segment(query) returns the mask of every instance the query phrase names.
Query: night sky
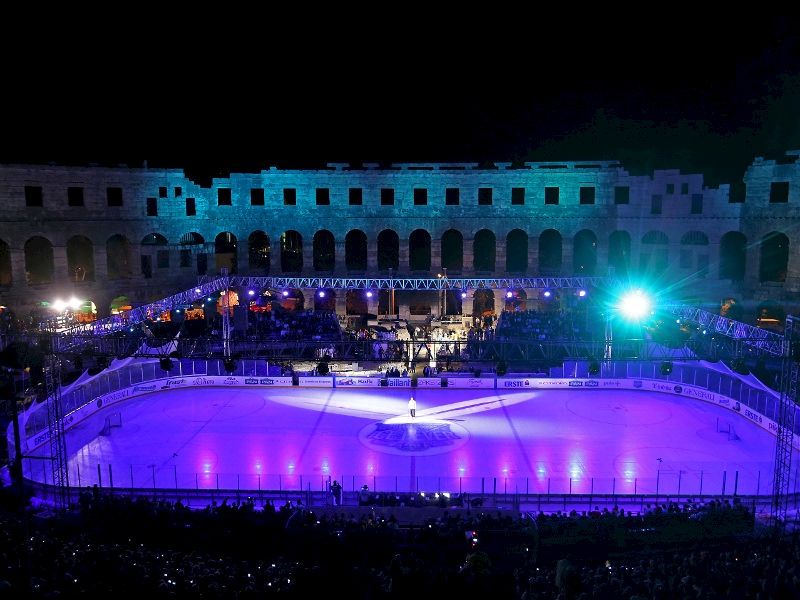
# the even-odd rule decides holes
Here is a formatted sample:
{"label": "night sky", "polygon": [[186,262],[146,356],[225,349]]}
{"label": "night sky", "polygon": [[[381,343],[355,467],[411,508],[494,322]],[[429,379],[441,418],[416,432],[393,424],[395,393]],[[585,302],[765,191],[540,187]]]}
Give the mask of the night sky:
{"label": "night sky", "polygon": [[506,11],[501,15],[483,12],[464,22],[462,14],[440,20],[395,9],[396,14],[366,13],[342,29],[334,22],[266,18],[265,14],[211,14],[182,23],[179,15],[132,14],[121,28],[112,23],[66,27],[56,19],[36,32],[50,52],[34,51],[29,44],[17,44],[7,58],[0,163],[119,164],[182,169],[196,180],[270,168],[313,168],[331,162],[464,162],[582,160],[618,160],[635,175],[666,167],[705,173],[708,186],[739,179],[755,156],[781,159],[787,150],[800,149],[800,33],[796,20],[779,15],[742,15],[708,18],[693,13],[634,15],[608,14],[574,15]]}

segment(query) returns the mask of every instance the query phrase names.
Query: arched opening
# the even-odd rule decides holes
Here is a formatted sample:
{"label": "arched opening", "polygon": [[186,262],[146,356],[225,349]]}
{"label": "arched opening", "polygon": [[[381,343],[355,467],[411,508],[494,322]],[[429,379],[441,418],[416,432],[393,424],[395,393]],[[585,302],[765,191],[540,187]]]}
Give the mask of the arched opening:
{"label": "arched opening", "polygon": [[253,231],[248,238],[248,268],[253,270],[260,271],[267,275],[270,268],[271,255],[270,238],[264,231]]}
{"label": "arched opening", "polygon": [[280,243],[281,253],[281,268],[283,273],[300,273],[303,268],[303,241],[302,236],[299,232],[292,230],[288,230],[281,235]]}
{"label": "arched opening", "polygon": [[542,232],[539,238],[539,270],[542,275],[555,275],[559,274],[562,264],[563,249],[562,244],[562,236],[557,230],[549,229]]}
{"label": "arched opening", "polygon": [[491,230],[483,229],[475,233],[473,245],[473,267],[476,273],[485,273],[490,274],[494,272],[496,267],[496,236]]}
{"label": "arched opening", "polygon": [[573,242],[573,270],[574,274],[579,275],[593,276],[596,274],[597,258],[597,236],[593,231],[587,230],[580,230],[575,236]]}
{"label": "arched opening", "polygon": [[378,268],[381,272],[392,268],[396,273],[399,268],[399,236],[394,230],[383,230],[378,234],[377,241],[377,254]]}
{"label": "arched opening", "polygon": [[458,230],[450,229],[442,234],[441,245],[441,266],[453,272],[458,271],[460,272],[463,268],[463,236]]}
{"label": "arched opening", "polygon": [[785,234],[778,232],[772,232],[762,237],[759,270],[759,282],[785,282],[788,270],[789,244],[789,239]]}
{"label": "arched opening", "polygon": [[350,230],[345,237],[345,262],[347,271],[363,273],[367,271],[367,238],[365,232],[358,230]]}
{"label": "arched opening", "polygon": [[235,235],[230,232],[221,232],[216,236],[215,243],[215,265],[217,273],[221,272],[221,268],[226,268],[229,274],[234,274],[238,272],[237,239]]}
{"label": "arched opening", "polygon": [[528,261],[529,239],[527,233],[519,229],[514,229],[508,233],[506,240],[506,270],[508,273],[521,274],[526,274],[528,267]]}
{"label": "arched opening", "polygon": [[335,271],[335,238],[332,232],[328,230],[319,230],[314,235],[312,243],[313,247],[313,267],[316,272],[325,272],[329,273]]}
{"label": "arched opening", "polygon": [[113,280],[126,278],[130,278],[133,273],[132,266],[131,245],[129,240],[123,235],[117,234],[110,237],[106,243],[107,267],[108,279]]}
{"label": "arched opening", "polygon": [[411,271],[420,271],[429,272],[431,268],[431,238],[429,233],[425,230],[421,229],[417,229],[410,234],[409,239],[409,267]]}
{"label": "arched opening", "polygon": [[743,233],[732,231],[723,235],[720,241],[720,259],[719,278],[734,281],[743,281],[745,276],[746,266],[747,239]]}
{"label": "arched opening", "polygon": [[90,281],[95,281],[95,272],[93,252],[93,244],[87,237],[80,235],[71,237],[67,241],[67,264],[70,280],[75,282]]}

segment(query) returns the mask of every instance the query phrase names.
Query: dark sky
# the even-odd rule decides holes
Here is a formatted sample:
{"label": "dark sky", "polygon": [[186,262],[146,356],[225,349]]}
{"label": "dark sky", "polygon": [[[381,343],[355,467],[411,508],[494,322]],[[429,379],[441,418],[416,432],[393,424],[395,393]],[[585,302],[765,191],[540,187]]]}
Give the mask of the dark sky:
{"label": "dark sky", "polygon": [[778,158],[787,150],[800,149],[800,33],[795,20],[776,15],[702,19],[693,13],[661,14],[655,11],[644,19],[614,13],[549,19],[527,13],[477,14],[466,25],[457,18],[433,21],[418,14],[366,14],[343,29],[321,17],[311,26],[304,20],[263,20],[265,15],[207,15],[200,26],[136,14],[124,24],[81,30],[61,26],[56,20],[38,34],[50,51],[33,50],[26,44],[15,47],[5,86],[0,162],[100,164],[181,168],[197,179],[236,171],[321,166],[329,162],[464,162],[578,160],[618,160],[635,174],[665,167],[705,173],[709,186],[739,178],[755,156]]}

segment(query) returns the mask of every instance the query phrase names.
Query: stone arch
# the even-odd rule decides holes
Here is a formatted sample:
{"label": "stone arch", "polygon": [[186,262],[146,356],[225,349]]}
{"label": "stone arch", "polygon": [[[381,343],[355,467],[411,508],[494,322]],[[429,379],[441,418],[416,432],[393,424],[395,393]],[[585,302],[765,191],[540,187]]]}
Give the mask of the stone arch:
{"label": "stone arch", "polygon": [[280,241],[281,263],[281,269],[283,273],[298,273],[302,271],[303,267],[303,239],[301,234],[294,230],[288,230],[281,235]]}
{"label": "stone arch", "polygon": [[395,231],[387,229],[380,232],[377,237],[377,253],[378,269],[381,271],[392,269],[397,272],[399,268],[399,236]]}
{"label": "stone arch", "polygon": [[216,273],[220,272],[222,268],[226,268],[229,274],[234,274],[238,272],[237,239],[233,233],[225,231],[218,234],[215,239],[215,263]]}
{"label": "stone arch", "polygon": [[592,230],[585,229],[577,232],[573,240],[573,270],[574,274],[592,276],[596,275],[597,259],[597,236]]}
{"label": "stone arch", "polygon": [[542,275],[554,275],[558,274],[561,268],[563,255],[562,236],[557,230],[552,229],[548,229],[543,231],[539,237],[539,269]]}
{"label": "stone arch", "polygon": [[441,240],[441,266],[452,271],[463,271],[463,236],[461,232],[455,229],[449,229],[443,233]]}
{"label": "stone arch", "polygon": [[476,325],[482,325],[487,323],[491,324],[496,313],[494,290],[479,288],[474,291],[473,298],[473,323]]}
{"label": "stone arch", "polygon": [[609,266],[614,268],[615,275],[622,278],[627,278],[630,270],[631,242],[631,237],[628,231],[613,231],[609,237],[609,255],[608,260]]}
{"label": "stone arch", "polygon": [[669,239],[667,235],[661,231],[652,230],[646,233],[641,239],[640,264],[639,271],[642,276],[650,275],[657,276],[666,273],[669,265],[668,247]]}
{"label": "stone arch", "polygon": [[112,280],[130,278],[133,274],[132,246],[130,240],[125,236],[120,234],[116,234],[107,239],[106,246],[108,279]]}
{"label": "stone arch", "polygon": [[248,268],[257,271],[269,272],[271,259],[271,248],[269,235],[262,230],[257,230],[250,233],[248,237]]}
{"label": "stone arch", "polygon": [[743,233],[736,231],[731,231],[724,234],[720,241],[720,257],[719,278],[738,282],[744,280],[746,270],[747,238]]}
{"label": "stone arch", "polygon": [[411,271],[424,271],[429,272],[431,269],[431,236],[425,229],[418,229],[410,233],[409,240],[409,267]]}
{"label": "stone arch", "polygon": [[0,239],[0,285],[11,285],[13,282],[13,277],[10,246],[6,241]]}
{"label": "stone arch", "polygon": [[67,267],[70,280],[77,282],[95,280],[95,273],[93,245],[90,239],[82,235],[76,235],[69,238],[66,245],[67,257]]}
{"label": "stone arch", "polygon": [[783,233],[774,231],[765,235],[761,240],[760,247],[759,282],[785,282],[788,269],[789,248],[790,250],[789,238]]}
{"label": "stone arch", "polygon": [[475,233],[473,243],[473,269],[477,272],[494,272],[496,267],[496,235],[490,230],[486,229],[482,229]]}
{"label": "stone arch", "polygon": [[355,289],[347,289],[345,297],[346,315],[367,315],[369,312],[369,304],[367,296],[367,292],[371,290]]}
{"label": "stone arch", "polygon": [[30,238],[25,242],[24,249],[26,276],[26,280],[29,285],[33,285],[48,284],[53,282],[54,272],[54,252],[51,242],[47,239],[41,236],[35,236]]}
{"label": "stone arch", "polygon": [[337,298],[335,290],[325,288],[327,289],[321,289],[315,290],[313,306],[315,311],[332,312],[336,312],[336,298]]}
{"label": "stone arch", "polygon": [[528,266],[528,257],[529,241],[528,234],[524,231],[520,229],[514,229],[509,232],[506,238],[506,271],[509,273],[516,273],[523,274],[527,272]]}
{"label": "stone arch", "polygon": [[367,236],[363,231],[355,229],[348,232],[345,237],[345,263],[347,271],[366,272],[368,267],[367,262]]}
{"label": "stone arch", "polygon": [[313,251],[313,267],[316,272],[333,272],[335,269],[336,251],[335,244],[335,237],[333,233],[327,229],[317,230],[312,239]]}

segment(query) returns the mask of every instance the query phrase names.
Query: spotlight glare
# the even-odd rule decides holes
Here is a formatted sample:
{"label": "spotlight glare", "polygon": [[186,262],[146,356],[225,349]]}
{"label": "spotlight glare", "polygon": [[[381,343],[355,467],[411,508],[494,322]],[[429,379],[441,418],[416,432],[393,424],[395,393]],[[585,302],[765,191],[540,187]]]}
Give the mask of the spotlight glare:
{"label": "spotlight glare", "polygon": [[620,303],[620,309],[627,318],[634,319],[640,319],[649,313],[650,305],[650,300],[640,289],[623,296]]}

